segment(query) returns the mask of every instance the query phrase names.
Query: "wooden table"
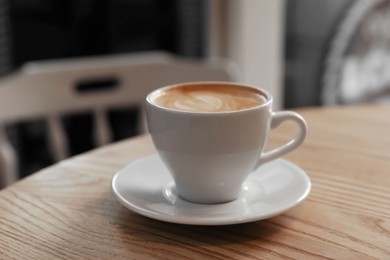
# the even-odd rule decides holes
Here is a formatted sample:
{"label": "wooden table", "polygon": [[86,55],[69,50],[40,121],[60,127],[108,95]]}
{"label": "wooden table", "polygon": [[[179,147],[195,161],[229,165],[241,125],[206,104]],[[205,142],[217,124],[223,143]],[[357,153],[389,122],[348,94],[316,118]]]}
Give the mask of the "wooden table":
{"label": "wooden table", "polygon": [[[110,185],[113,175],[132,160],[154,153],[149,136],[145,136],[120,142],[64,161],[24,179],[0,192],[0,259],[37,259],[70,258],[113,259],[118,258],[131,259],[154,258],[158,259],[187,258],[201,259],[208,258],[225,259],[229,258],[316,259],[320,258],[353,259],[390,259],[390,106],[357,106],[307,109],[298,111],[308,120],[309,132],[307,139],[302,147],[285,157],[305,170],[312,180],[312,192],[304,202],[284,213],[271,219],[244,224],[225,226],[195,226],[172,224],[150,219],[132,212],[119,204],[112,194]],[[273,132],[270,144],[277,145],[288,138],[292,126],[287,123]]]}

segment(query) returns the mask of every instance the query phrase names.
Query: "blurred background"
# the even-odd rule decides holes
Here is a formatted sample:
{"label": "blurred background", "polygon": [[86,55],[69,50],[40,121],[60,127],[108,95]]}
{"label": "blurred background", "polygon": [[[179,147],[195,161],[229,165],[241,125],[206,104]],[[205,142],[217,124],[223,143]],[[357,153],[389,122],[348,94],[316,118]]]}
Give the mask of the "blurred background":
{"label": "blurred background", "polygon": [[[154,50],[162,50],[187,58],[201,60],[217,58],[226,58],[236,63],[242,74],[240,80],[266,88],[275,96],[275,109],[363,102],[365,96],[370,103],[388,94],[388,64],[389,6],[388,1],[370,0],[324,0],[320,1],[302,0],[149,0],[0,0],[0,76],[4,77],[30,61],[51,60],[117,54],[137,53]],[[7,126],[7,133],[16,149],[21,162],[20,175],[22,177],[52,163],[45,141],[45,124],[38,121]],[[93,144],[89,141],[91,120],[90,114],[66,119],[66,128],[71,140],[71,154],[77,154],[93,148]],[[115,132],[115,141],[138,134],[129,118],[135,121],[136,113],[130,109],[109,114]]]}

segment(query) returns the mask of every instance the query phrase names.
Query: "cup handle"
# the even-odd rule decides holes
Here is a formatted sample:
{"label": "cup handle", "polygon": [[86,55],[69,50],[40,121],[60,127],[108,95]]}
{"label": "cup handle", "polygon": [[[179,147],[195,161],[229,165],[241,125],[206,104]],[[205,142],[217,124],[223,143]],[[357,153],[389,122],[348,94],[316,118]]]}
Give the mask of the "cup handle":
{"label": "cup handle", "polygon": [[280,157],[285,154],[290,152],[300,146],[303,142],[306,136],[307,132],[307,126],[305,121],[303,117],[296,112],[288,111],[282,111],[280,112],[273,112],[272,114],[271,129],[278,127],[281,123],[287,120],[293,121],[297,124],[299,128],[298,132],[295,137],[283,145],[270,151],[264,152],[261,155],[254,168],[255,169],[265,163]]}

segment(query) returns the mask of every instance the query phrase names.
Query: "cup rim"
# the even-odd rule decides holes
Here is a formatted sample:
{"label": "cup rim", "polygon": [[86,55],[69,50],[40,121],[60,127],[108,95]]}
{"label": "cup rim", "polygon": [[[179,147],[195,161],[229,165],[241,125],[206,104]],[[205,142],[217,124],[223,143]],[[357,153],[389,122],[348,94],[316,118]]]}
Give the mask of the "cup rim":
{"label": "cup rim", "polygon": [[[271,94],[267,91],[262,88],[257,87],[254,85],[236,82],[220,81],[193,81],[191,82],[186,82],[173,84],[158,88],[150,92],[146,97],[147,103],[153,106],[163,110],[179,113],[192,114],[226,114],[237,113],[254,110],[265,107],[269,106],[272,102],[273,98]],[[210,84],[227,85],[236,86],[253,89],[260,91],[262,95],[266,98],[266,102],[249,108],[237,110],[229,111],[214,111],[210,112],[200,111],[189,111],[170,108],[164,107],[156,104],[152,102],[151,97],[157,94],[156,93],[164,91],[164,90],[182,86],[195,85],[206,85]]]}

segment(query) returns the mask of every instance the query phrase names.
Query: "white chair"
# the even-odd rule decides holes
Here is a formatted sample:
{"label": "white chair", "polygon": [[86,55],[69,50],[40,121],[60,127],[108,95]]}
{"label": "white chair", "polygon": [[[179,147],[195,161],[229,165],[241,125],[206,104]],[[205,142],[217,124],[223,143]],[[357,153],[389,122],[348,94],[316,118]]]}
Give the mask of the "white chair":
{"label": "white chair", "polygon": [[18,179],[18,159],[15,152],[6,135],[4,127],[8,124],[36,119],[47,119],[49,147],[56,161],[62,160],[68,156],[68,146],[67,137],[60,121],[61,116],[93,111],[95,125],[94,129],[96,146],[100,146],[109,143],[112,139],[112,133],[106,115],[107,109],[136,105],[140,108],[141,114],[139,123],[140,133],[145,131],[145,119],[143,111],[145,95],[154,89],[169,84],[192,81],[236,81],[238,76],[236,68],[233,64],[227,61],[198,61],[179,58],[162,52],[155,52],[129,55],[108,56],[54,61],[36,62],[27,64],[17,72],[0,80],[0,186],[6,186]]}

